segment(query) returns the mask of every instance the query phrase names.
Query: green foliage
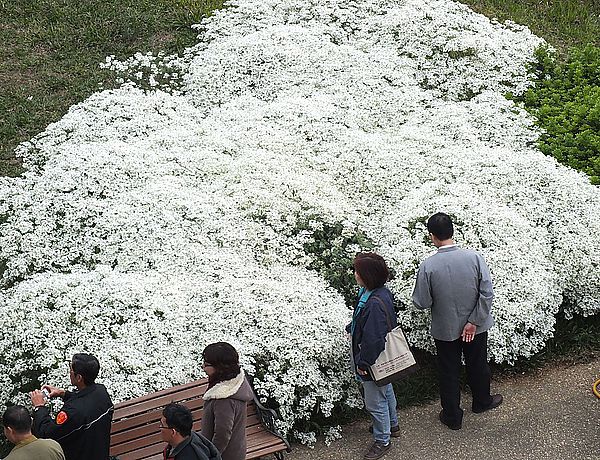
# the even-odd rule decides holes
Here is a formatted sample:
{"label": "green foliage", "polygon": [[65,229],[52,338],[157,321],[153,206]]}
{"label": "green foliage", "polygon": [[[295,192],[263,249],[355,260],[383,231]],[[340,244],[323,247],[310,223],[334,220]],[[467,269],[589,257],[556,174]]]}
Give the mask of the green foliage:
{"label": "green foliage", "polygon": [[0,175],[18,175],[22,170],[19,159],[15,158],[13,151],[19,142],[27,140],[61,117],[71,105],[81,101],[103,86],[109,88],[113,86],[113,76],[98,66],[108,54],[125,58],[139,51],[178,53],[195,42],[196,33],[190,26],[201,21],[223,5],[223,0],[20,0],[0,0]]}
{"label": "green foliage", "polygon": [[397,406],[401,408],[424,403],[438,398],[439,394],[438,376],[436,364],[436,357],[429,353],[418,349],[412,350],[420,369],[415,373],[404,379],[393,383],[397,401]]}
{"label": "green foliage", "polygon": [[0,456],[1,458],[5,458],[10,452],[14,446],[9,442],[6,440],[2,439],[1,441],[0,439]]}
{"label": "green foliage", "polygon": [[[352,268],[352,261],[357,251],[351,251],[351,248],[360,248],[360,252],[372,250],[374,246],[373,242],[358,228],[349,236],[341,223],[323,223],[317,215],[311,218],[298,223],[294,231],[295,235],[307,230],[312,232],[310,240],[304,244],[303,248],[307,255],[312,255],[313,259],[308,268],[317,271],[334,288],[343,295],[347,305],[352,306],[356,299],[357,287]],[[316,227],[315,222],[320,222]]]}
{"label": "green foliage", "polygon": [[526,25],[535,33],[543,37],[559,51],[556,57],[546,49],[539,49],[536,54],[537,61],[532,71],[536,86],[519,99],[524,102],[526,108],[537,117],[540,126],[546,131],[540,140],[539,147],[546,154],[554,156],[558,161],[588,174],[592,183],[600,185],[600,139],[598,132],[600,113],[599,69],[600,25],[600,3],[596,0],[550,0],[542,2],[538,0],[464,0],[473,9],[501,21],[509,20]]}
{"label": "green foliage", "polygon": [[553,156],[560,162],[589,175],[592,184],[600,185],[600,48],[590,45],[572,49],[566,62],[559,62],[547,48],[541,48],[536,51],[536,63],[531,67],[534,86],[522,95],[513,99],[524,104],[525,108],[537,118],[539,125],[544,131],[539,140],[539,147],[544,154]]}

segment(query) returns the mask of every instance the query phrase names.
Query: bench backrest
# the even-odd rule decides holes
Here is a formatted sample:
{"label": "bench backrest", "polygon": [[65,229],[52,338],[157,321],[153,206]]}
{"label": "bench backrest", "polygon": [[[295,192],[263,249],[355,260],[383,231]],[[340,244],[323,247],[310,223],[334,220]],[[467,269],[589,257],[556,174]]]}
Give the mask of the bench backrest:
{"label": "bench backrest", "polygon": [[[203,403],[202,396],[207,389],[208,383],[206,379],[201,379],[190,383],[174,387],[117,404],[114,412],[111,433],[111,444],[110,455],[115,456],[122,460],[136,460],[140,459],[155,460],[162,459],[162,454],[165,444],[161,439],[159,425],[163,407],[171,402],[183,404],[189,408],[192,412],[194,422],[193,429],[199,432],[202,415]],[[251,402],[248,406],[248,415],[246,428],[247,448],[247,459],[252,459],[286,450],[288,446],[282,439],[268,431],[261,423],[261,419],[255,403]]]}

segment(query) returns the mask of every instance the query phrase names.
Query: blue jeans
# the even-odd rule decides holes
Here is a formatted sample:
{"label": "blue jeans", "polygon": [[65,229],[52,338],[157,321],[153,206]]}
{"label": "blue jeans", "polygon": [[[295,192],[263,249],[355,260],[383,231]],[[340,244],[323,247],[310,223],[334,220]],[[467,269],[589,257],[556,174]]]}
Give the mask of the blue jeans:
{"label": "blue jeans", "polygon": [[373,381],[363,381],[364,397],[365,407],[371,416],[373,421],[373,434],[375,441],[386,444],[390,442],[391,430],[391,426],[398,426],[398,421],[396,409],[397,404],[395,395],[391,383],[380,388]]}

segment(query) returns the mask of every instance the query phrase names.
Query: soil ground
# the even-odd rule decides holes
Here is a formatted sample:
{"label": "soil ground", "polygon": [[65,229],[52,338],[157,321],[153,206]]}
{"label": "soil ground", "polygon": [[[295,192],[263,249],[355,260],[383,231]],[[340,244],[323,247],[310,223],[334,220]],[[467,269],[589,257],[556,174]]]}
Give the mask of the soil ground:
{"label": "soil ground", "polygon": [[[600,460],[600,400],[593,394],[592,387],[595,381],[600,378],[600,357],[589,363],[566,366],[553,366],[541,369],[534,374],[505,377],[492,383],[493,392],[503,394],[504,402],[499,408],[482,414],[475,414],[470,411],[471,397],[464,393],[462,405],[465,410],[462,430],[458,431],[449,430],[438,421],[439,400],[430,404],[399,410],[399,418],[402,435],[392,440],[393,447],[382,459],[447,460],[478,459],[501,460],[540,460],[544,459],[563,460]],[[342,439],[335,441],[329,446],[319,443],[311,449],[305,446],[293,446],[293,452],[285,457],[291,460],[360,460],[372,441],[368,429],[369,421],[365,418],[342,428]]]}

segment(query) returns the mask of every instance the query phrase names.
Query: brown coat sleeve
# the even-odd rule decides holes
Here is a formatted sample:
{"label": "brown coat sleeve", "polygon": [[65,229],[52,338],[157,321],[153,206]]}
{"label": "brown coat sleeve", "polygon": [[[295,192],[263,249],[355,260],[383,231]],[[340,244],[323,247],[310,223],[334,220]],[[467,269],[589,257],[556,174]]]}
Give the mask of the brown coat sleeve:
{"label": "brown coat sleeve", "polygon": [[214,400],[213,405],[214,429],[214,434],[212,440],[213,443],[221,453],[227,448],[231,439],[236,417],[236,401],[230,398]]}

